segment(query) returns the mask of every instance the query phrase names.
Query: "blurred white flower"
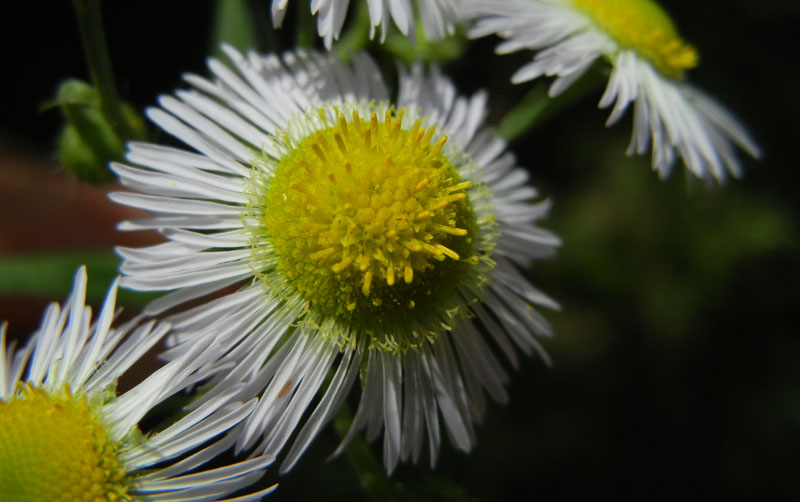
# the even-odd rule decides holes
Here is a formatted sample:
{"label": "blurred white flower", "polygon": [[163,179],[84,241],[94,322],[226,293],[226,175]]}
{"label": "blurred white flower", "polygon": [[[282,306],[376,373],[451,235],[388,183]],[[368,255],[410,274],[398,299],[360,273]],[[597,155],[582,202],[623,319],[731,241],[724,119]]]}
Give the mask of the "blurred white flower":
{"label": "blurred white flower", "polygon": [[550,96],[556,96],[576,81],[599,59],[607,60],[612,69],[606,90],[598,105],[602,108],[614,105],[606,125],[611,125],[620,119],[627,107],[633,102],[633,132],[628,154],[642,154],[652,147],[652,165],[662,178],[669,175],[677,153],[692,173],[703,179],[723,181],[727,172],[736,177],[741,174],[742,168],[734,150],[734,144],[756,158],[760,156],[759,148],[738,121],[726,110],[712,99],[684,81],[684,72],[697,64],[697,55],[694,49],[682,40],[668,15],[653,0],[464,0],[464,18],[474,22],[469,36],[478,37],[495,34],[507,40],[497,47],[497,53],[508,53],[525,49],[537,51],[533,61],[520,68],[511,78],[514,83],[526,82],[542,76],[556,77],[550,88]]}

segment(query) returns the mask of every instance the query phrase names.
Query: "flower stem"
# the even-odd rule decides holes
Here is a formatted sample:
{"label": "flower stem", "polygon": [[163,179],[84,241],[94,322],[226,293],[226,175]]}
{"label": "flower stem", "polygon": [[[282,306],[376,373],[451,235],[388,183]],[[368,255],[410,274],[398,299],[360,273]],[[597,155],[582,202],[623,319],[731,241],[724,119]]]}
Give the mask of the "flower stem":
{"label": "flower stem", "polygon": [[[345,451],[346,456],[356,472],[363,488],[371,501],[392,501],[397,499],[397,490],[387,476],[383,467],[374,454],[369,444],[358,435],[350,441]],[[335,417],[333,424],[338,435],[343,439],[346,435],[352,422],[352,414],[347,406],[343,406]]]}
{"label": "flower stem", "polygon": [[295,46],[302,48],[312,48],[314,44],[314,38],[316,34],[316,30],[314,24],[314,19],[308,7],[301,5],[297,15],[295,39]]}
{"label": "flower stem", "polygon": [[356,13],[349,27],[343,34],[335,44],[335,49],[340,59],[344,61],[349,61],[350,54],[358,51],[366,47],[369,43],[369,36],[370,24],[369,13],[366,2],[359,2],[356,6]]}
{"label": "flower stem", "polygon": [[121,102],[116,88],[101,15],[100,0],[73,0],[73,4],[76,14],[80,34],[93,82],[98,91],[102,113],[119,138],[123,140],[131,138],[135,136],[124,116]]}
{"label": "flower stem", "polygon": [[497,128],[497,133],[510,142],[516,139],[524,133],[540,126],[560,111],[581,100],[599,87],[604,80],[597,72],[590,71],[562,93],[555,97],[549,97],[547,93],[550,82],[538,81],[515,107],[510,110],[502,120]]}
{"label": "flower stem", "polygon": [[245,0],[217,0],[215,7],[215,12],[213,24],[211,52],[218,57],[222,55],[221,47],[222,43],[228,43],[245,53],[249,50],[258,48],[258,40],[255,21],[256,17],[252,11],[250,4]]}

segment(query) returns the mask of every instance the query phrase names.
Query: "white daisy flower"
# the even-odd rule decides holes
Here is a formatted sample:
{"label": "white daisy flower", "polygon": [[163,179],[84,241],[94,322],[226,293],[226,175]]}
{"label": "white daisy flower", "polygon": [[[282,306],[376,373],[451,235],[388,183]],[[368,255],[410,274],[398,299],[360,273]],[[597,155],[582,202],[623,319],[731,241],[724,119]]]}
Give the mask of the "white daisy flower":
{"label": "white daisy flower", "polygon": [[456,447],[467,452],[475,442],[474,426],[485,408],[484,392],[505,403],[507,374],[494,354],[498,349],[515,368],[519,364],[514,346],[526,353],[541,351],[535,336],[549,336],[552,330],[533,306],[558,307],[519,272],[534,259],[552,255],[560,239],[536,224],[548,211],[549,201],[531,202],[538,196],[500,138],[481,126],[486,112],[486,93],[462,98],[436,68],[426,76],[420,66],[401,71],[398,95],[394,105],[374,61],[364,54],[354,54],[352,68],[330,55],[299,51],[276,55],[240,54],[226,46],[233,68],[210,59],[213,81],[194,75],[184,77],[194,87],[160,99],[161,108],[147,110],[151,120],[198,152],[144,143],[131,143],[127,158],[133,165],[112,165],[123,184],[142,193],[114,192],[112,200],[154,213],[151,219],[124,222],[120,229],[159,229],[169,242],[142,249],[120,248],[124,286],[139,290],[175,290],[148,306],[152,315],[239,283],[243,288],[170,318],[177,333],[168,359],[207,342],[212,335],[226,352],[220,361],[237,365],[230,373],[217,375],[204,399],[215,399],[236,381],[250,381],[248,392],[261,394],[259,405],[248,419],[238,447],[273,453],[280,451],[313,405],[281,468],[286,472],[343,403],[357,377],[362,379],[361,399],[349,436],[365,428],[370,439],[384,430],[384,462],[390,472],[400,459],[418,460],[426,433],[433,463],[440,445],[440,422]]}
{"label": "white daisy flower", "polygon": [[[84,305],[87,272],[82,267],[76,275],[74,288],[63,310],[56,302],[47,308],[40,328],[22,350],[14,351],[14,344],[6,348],[6,323],[0,327],[0,500],[20,502],[71,501],[211,501],[240,490],[260,478],[272,458],[264,456],[205,471],[191,472],[233,444],[235,435],[214,439],[241,422],[254,408],[255,402],[225,404],[238,389],[229,389],[160,432],[145,437],[136,425],[158,402],[198,382],[196,370],[211,359],[211,350],[198,346],[150,375],[147,379],[118,397],[115,391],[116,379],[163,337],[170,327],[150,321],[137,327],[134,320],[119,328],[111,328],[118,281],[111,286],[98,319],[93,324],[91,308]],[[269,488],[253,494],[226,500],[239,502],[259,500],[274,488]]]}
{"label": "white daisy flower", "polygon": [[743,170],[732,145],[737,145],[753,157],[760,157],[759,148],[738,121],[718,103],[683,80],[684,72],[698,64],[695,49],[682,40],[668,15],[653,0],[464,0],[464,18],[476,21],[469,35],[475,37],[496,34],[507,40],[497,47],[497,53],[508,53],[525,49],[538,51],[532,62],[521,67],[512,77],[512,82],[519,83],[545,76],[556,77],[549,90],[551,97],[560,94],[586,72],[596,60],[603,58],[611,64],[612,69],[608,84],[599,104],[602,109],[614,105],[606,125],[610,126],[619,120],[629,104],[633,103],[633,134],[627,154],[642,154],[652,147],[652,166],[663,179],[669,175],[677,153],[691,172],[702,179],[724,181],[727,171],[737,178]]}
{"label": "white daisy flower", "polygon": [[[370,19],[370,39],[374,38],[377,27],[381,28],[380,42],[384,42],[388,31],[388,26],[391,19],[402,34],[413,40],[415,35],[415,23],[411,0],[355,0],[366,1]],[[456,19],[455,0],[416,0],[414,3],[421,19],[425,35],[430,40],[438,40],[455,32],[454,23]],[[312,14],[317,15],[317,29],[319,36],[323,38],[326,48],[330,49],[334,40],[338,40],[347,12],[350,0],[311,0],[309,8]],[[273,0],[271,6],[272,19],[275,27],[281,27],[290,0]]]}

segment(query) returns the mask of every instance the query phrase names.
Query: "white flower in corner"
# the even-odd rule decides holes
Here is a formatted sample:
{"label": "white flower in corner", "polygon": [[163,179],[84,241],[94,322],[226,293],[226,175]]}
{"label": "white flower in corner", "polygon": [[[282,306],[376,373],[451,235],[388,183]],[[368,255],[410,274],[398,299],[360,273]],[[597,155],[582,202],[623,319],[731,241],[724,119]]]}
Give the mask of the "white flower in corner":
{"label": "white flower in corner", "polygon": [[[128,501],[216,501],[259,480],[272,458],[264,456],[221,467],[197,472],[199,467],[233,445],[236,435],[218,437],[241,422],[253,409],[256,403],[227,403],[238,390],[233,387],[154,435],[144,436],[136,425],[157,403],[197,382],[199,366],[213,364],[212,351],[199,346],[158,370],[129,391],[117,396],[115,390],[117,379],[162,338],[169,326],[151,321],[136,327],[133,321],[119,328],[112,328],[117,282],[112,286],[97,320],[92,323],[91,308],[84,305],[86,274],[82,267],[76,275],[74,288],[63,309],[55,303],[47,308],[40,329],[23,349],[6,348],[6,324],[0,326],[0,500],[17,502]],[[272,487],[228,501],[259,501]]]}

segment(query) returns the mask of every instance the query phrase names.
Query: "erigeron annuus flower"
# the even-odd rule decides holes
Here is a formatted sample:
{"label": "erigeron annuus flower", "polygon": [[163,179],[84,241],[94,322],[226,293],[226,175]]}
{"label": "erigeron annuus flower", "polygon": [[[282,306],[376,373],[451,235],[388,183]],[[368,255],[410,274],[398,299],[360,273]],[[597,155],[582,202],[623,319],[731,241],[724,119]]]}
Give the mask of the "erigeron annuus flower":
{"label": "erigeron annuus flower", "polygon": [[[367,3],[370,22],[370,39],[374,38],[377,28],[381,30],[380,41],[384,42],[392,20],[402,34],[412,39],[415,37],[415,18],[411,0],[355,0]],[[413,3],[420,17],[425,35],[429,40],[438,40],[454,32],[454,24],[457,18],[456,7],[456,0],[415,0]],[[346,18],[350,0],[311,0],[308,8],[317,18],[317,29],[319,36],[323,38],[326,47],[330,49],[334,40],[338,39]],[[273,26],[281,27],[290,0],[272,0],[271,9]]]}
{"label": "erigeron annuus flower", "polygon": [[[0,500],[17,502],[130,501],[213,501],[242,489],[260,478],[272,457],[262,456],[227,466],[194,472],[211,458],[233,445],[235,435],[215,439],[236,425],[253,409],[255,403],[229,403],[226,396],[203,405],[163,430],[146,438],[136,425],[158,402],[198,381],[196,370],[210,361],[210,349],[199,347],[162,367],[132,389],[116,397],[116,379],[166,334],[169,326],[151,321],[136,327],[134,320],[119,328],[112,328],[117,282],[110,289],[98,319],[92,324],[91,308],[84,305],[86,274],[82,267],[76,275],[74,288],[63,309],[55,303],[48,306],[40,328],[22,350],[6,347],[6,324],[0,326]],[[260,500],[272,487],[253,494],[226,500],[241,502]],[[229,389],[226,393],[230,397],[237,389]]]}
{"label": "erigeron annuus flower", "polygon": [[359,376],[363,387],[350,435],[365,428],[369,439],[384,431],[384,462],[390,472],[400,459],[419,459],[427,433],[431,461],[435,463],[441,440],[440,423],[457,448],[468,451],[475,442],[474,426],[485,408],[484,391],[504,403],[507,375],[494,352],[499,349],[515,368],[518,364],[515,346],[527,354],[540,349],[536,337],[550,335],[551,328],[533,306],[558,306],[528,282],[517,269],[552,254],[560,239],[536,224],[548,212],[549,201],[531,202],[538,196],[500,138],[481,126],[486,112],[486,93],[459,97],[450,81],[434,69],[427,76],[420,66],[400,70],[399,89],[394,105],[375,63],[365,54],[354,54],[352,67],[329,55],[299,51],[282,56],[247,54],[225,48],[234,68],[210,60],[213,82],[191,74],[185,79],[195,88],[160,98],[161,108],[148,110],[149,118],[198,152],[134,142],[127,156],[132,165],[112,165],[122,183],[143,193],[112,193],[114,201],[153,212],[153,218],[122,223],[123,230],[159,229],[169,241],[147,249],[120,248],[124,285],[137,290],[175,290],[148,306],[152,315],[239,283],[242,288],[170,317],[176,333],[166,357],[173,358],[214,337],[223,354],[220,363],[236,365],[228,374],[218,373],[204,399],[215,399],[231,382],[250,381],[243,395],[262,394],[240,438],[238,448],[277,453],[300,428],[281,468],[286,472],[340,407]]}
{"label": "erigeron annuus flower", "polygon": [[532,62],[521,67],[512,77],[514,83],[526,82],[542,76],[556,77],[550,88],[551,97],[561,93],[585,73],[598,59],[603,58],[612,66],[610,78],[599,104],[600,108],[613,107],[606,124],[611,125],[619,120],[629,105],[633,102],[633,133],[627,155],[646,153],[652,147],[652,165],[662,178],[668,176],[678,154],[691,172],[702,179],[723,181],[729,173],[737,178],[743,172],[734,145],[756,158],[760,155],[759,148],[738,121],[722,106],[684,80],[685,72],[697,65],[697,51],[680,37],[671,19],[653,0],[464,0],[464,18],[475,21],[469,35],[476,37],[496,34],[507,40],[497,47],[498,54],[528,49],[538,51]]}

